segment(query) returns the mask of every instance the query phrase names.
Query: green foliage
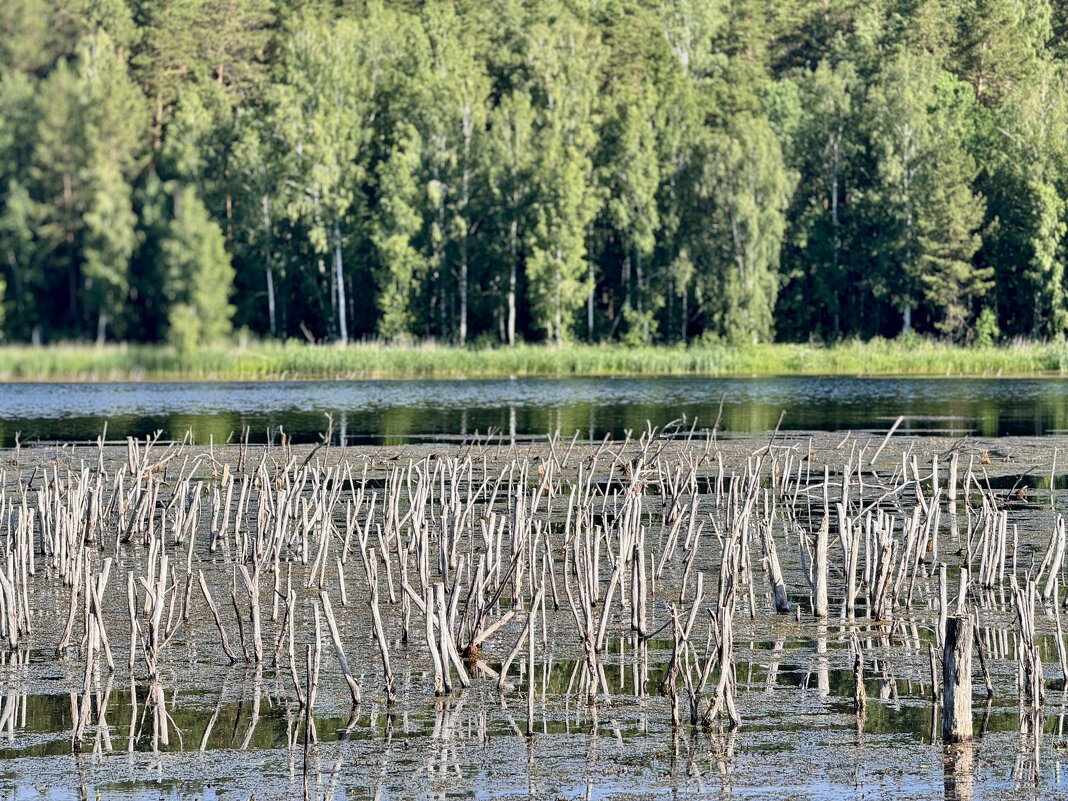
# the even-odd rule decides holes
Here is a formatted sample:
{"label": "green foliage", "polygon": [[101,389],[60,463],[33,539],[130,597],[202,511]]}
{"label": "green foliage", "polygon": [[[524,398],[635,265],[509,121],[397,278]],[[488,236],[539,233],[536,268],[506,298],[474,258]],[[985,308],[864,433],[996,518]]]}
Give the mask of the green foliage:
{"label": "green foliage", "polygon": [[129,290],[128,263],[136,244],[136,218],[132,209],[130,188],[119,172],[109,165],[101,168],[84,216],[85,227],[82,254],[84,261],[81,268],[84,284],[83,303],[91,310],[95,310],[99,321],[98,340],[103,340],[107,322],[120,314],[122,305]]}
{"label": "green foliage", "polygon": [[414,127],[410,126],[401,134],[389,157],[380,163],[378,169],[378,204],[371,238],[378,252],[378,268],[376,272],[377,297],[376,305],[380,315],[377,327],[379,335],[387,340],[401,339],[410,335],[415,325],[415,310],[412,305],[413,294],[427,267],[427,262],[414,243],[423,222],[418,212],[419,192],[418,179],[420,140]]}
{"label": "green foliage", "polygon": [[796,179],[784,165],[779,143],[765,118],[741,114],[731,120],[729,128],[710,137],[701,187],[712,205],[706,223],[708,236],[701,241],[701,254],[716,268],[705,271],[699,280],[699,296],[709,317],[711,330],[732,343],[769,341],[773,333],[773,311],[779,284],[779,255],[785,228],[785,212]]}
{"label": "green foliage", "polygon": [[965,343],[1015,337],[1059,339],[1068,331],[1068,91],[1064,4],[995,0],[762,4],[751,0],[605,0],[599,3],[337,2],[330,0],[10,0],[0,6],[0,334],[6,341],[119,338],[172,344],[188,357],[237,326],[273,338],[465,342],[622,341],[636,354],[653,342],[707,341],[741,350],[776,339],[837,342],[915,333]]}
{"label": "green foliage", "polygon": [[37,205],[36,254],[41,273],[30,281],[38,286],[53,284],[66,288],[45,301],[39,297],[37,311],[63,333],[78,335],[95,334],[96,340],[103,340],[107,324],[122,313],[128,286],[128,265],[135,246],[136,218],[132,208],[130,180],[138,169],[139,147],[144,122],[142,97],[127,76],[126,68],[111,39],[103,32],[84,38],[73,64],[62,59],[42,84],[36,98],[36,123],[33,149],[24,173],[25,184]]}
{"label": "green foliage", "polygon": [[1065,100],[1063,70],[1051,64],[1025,82],[1013,87],[996,113],[989,137],[984,141],[981,156],[987,167],[980,184],[988,200],[987,223],[980,257],[994,269],[999,323],[1011,335],[1058,337],[1068,328],[1068,301],[1065,296],[1064,239],[1066,232],[1066,211],[1063,192],[1068,158],[1068,104]]}
{"label": "green foliage", "polygon": [[1027,79],[1040,65],[1044,43],[1050,39],[1051,10],[1046,0],[1023,4],[1007,0],[965,0],[960,6],[955,45],[955,68],[960,77],[972,84],[977,99],[984,104],[996,105],[1013,86]]}
{"label": "green foliage", "polygon": [[161,254],[164,265],[164,296],[168,304],[167,340],[185,353],[198,345],[219,342],[230,333],[234,308],[229,302],[229,291],[233,278],[233,271],[219,226],[211,219],[193,187],[184,187],[174,194],[174,213],[161,247]]}
{"label": "green foliage", "polygon": [[505,325],[504,342],[516,344],[516,309],[520,264],[523,257],[523,243],[529,221],[525,213],[528,209],[534,166],[534,112],[530,93],[517,89],[502,98],[489,117],[489,129],[485,138],[487,195],[496,213],[498,236],[502,243],[499,258],[503,268],[498,293],[500,313]]}
{"label": "green foliage", "polygon": [[526,237],[527,275],[531,313],[535,327],[557,344],[572,338],[576,312],[591,289],[586,282],[587,266],[586,233],[598,210],[598,198],[593,182],[593,150],[596,144],[596,125],[599,112],[595,76],[600,52],[589,30],[576,20],[565,16],[531,30],[528,53],[532,79],[531,94],[537,101],[532,179],[534,197],[530,211],[531,225]]}
{"label": "green foliage", "polygon": [[883,221],[884,235],[878,244],[880,263],[878,280],[883,292],[903,313],[903,331],[910,329],[913,311],[922,300],[931,308],[934,329],[958,339],[971,315],[971,304],[988,290],[991,269],[975,265],[972,258],[981,243],[977,232],[983,220],[984,200],[971,189],[976,167],[966,147],[971,138],[970,113],[975,98],[971,87],[943,71],[929,54],[902,51],[882,72],[869,94],[871,137],[878,177],[870,193],[875,217]]}
{"label": "green foliage", "polygon": [[855,273],[849,238],[854,229],[850,200],[856,185],[857,162],[861,147],[854,100],[857,78],[854,66],[847,62],[834,67],[824,61],[816,69],[803,72],[798,79],[801,110],[786,158],[799,170],[799,182],[788,213],[791,235],[784,244],[784,266],[788,282],[780,302],[783,324],[779,331],[794,336],[838,337],[849,324],[856,288],[864,279]]}
{"label": "green foliage", "polygon": [[0,281],[4,282],[5,291],[0,301],[0,312],[3,316],[0,326],[11,338],[24,339],[29,338],[31,328],[36,317],[35,309],[37,294],[35,263],[36,251],[34,234],[37,224],[38,207],[33,202],[25,188],[12,178],[7,188],[4,207],[0,213]]}
{"label": "green foliage", "polygon": [[994,345],[1001,336],[1001,332],[998,326],[996,313],[989,307],[984,307],[976,319],[972,341],[973,346],[982,348]]}
{"label": "green foliage", "polygon": [[301,341],[252,343],[240,348],[233,345],[201,346],[183,352],[173,345],[58,345],[43,349],[20,345],[0,346],[0,379],[92,379],[121,380],[129,378],[239,380],[314,378],[362,378],[681,375],[734,376],[775,375],[888,375],[981,376],[1068,375],[1068,361],[1064,343],[1016,343],[1005,345],[964,347],[913,335],[899,340],[847,341],[829,346],[798,344],[725,345],[714,338],[687,347],[565,344],[560,346],[518,344],[513,347],[485,348],[441,346],[431,343],[408,345],[358,343],[347,348],[325,347]]}

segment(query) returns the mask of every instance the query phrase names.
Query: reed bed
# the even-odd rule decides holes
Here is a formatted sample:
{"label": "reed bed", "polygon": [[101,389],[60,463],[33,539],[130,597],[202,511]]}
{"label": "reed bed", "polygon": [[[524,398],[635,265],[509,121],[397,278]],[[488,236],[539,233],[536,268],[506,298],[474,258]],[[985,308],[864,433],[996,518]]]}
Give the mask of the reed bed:
{"label": "reed bed", "polygon": [[[397,713],[479,692],[495,695],[521,737],[543,733],[551,662],[567,656],[573,663],[566,686],[553,692],[594,716],[621,703],[643,703],[668,724],[674,749],[694,731],[719,739],[746,725],[749,681],[739,674],[737,651],[758,636],[775,638],[768,682],[787,636],[805,638],[812,669],[799,692],[829,692],[829,645],[852,668],[856,730],[861,734],[874,701],[896,693],[902,673],[931,710],[931,727],[948,748],[947,781],[968,782],[974,713],[989,715],[995,692],[1011,694],[1025,743],[1013,771],[1023,785],[1040,783],[1048,689],[1068,684],[1068,657],[1060,617],[1068,540],[1054,491],[1026,495],[1040,471],[1056,475],[1056,458],[1040,440],[994,449],[972,441],[822,434],[730,440],[682,420],[617,441],[587,442],[557,435],[538,443],[517,443],[495,434],[457,446],[362,449],[316,446],[197,446],[152,438],[91,446],[6,450],[0,478],[0,640],[14,684],[28,687],[31,661],[47,658],[68,671],[72,753],[191,749],[174,717],[175,674],[245,664],[251,711],[235,747],[249,748],[266,705],[286,709],[286,748],[302,757],[305,796],[321,793],[312,765],[323,740],[316,721],[347,709],[342,735],[353,732],[365,716],[384,717],[387,738]],[[13,729],[24,698],[13,692],[0,703],[0,732]],[[115,685],[128,691],[123,728],[108,718]],[[220,714],[218,706],[200,740],[203,749]]]}
{"label": "reed bed", "polygon": [[513,347],[455,347],[437,344],[393,345],[367,341],[343,347],[302,342],[249,342],[203,347],[186,353],[163,345],[104,345],[58,344],[42,347],[7,345],[0,348],[0,378],[7,380],[140,380],[144,379],[239,380],[322,378],[457,378],[525,376],[618,376],[622,375],[701,376],[805,375],[874,375],[989,376],[1062,375],[1068,372],[1068,344],[1023,342],[983,347],[964,347],[913,337],[905,340],[850,341],[831,345],[775,344],[735,346],[723,344],[629,347],[617,344],[548,346],[520,345]]}

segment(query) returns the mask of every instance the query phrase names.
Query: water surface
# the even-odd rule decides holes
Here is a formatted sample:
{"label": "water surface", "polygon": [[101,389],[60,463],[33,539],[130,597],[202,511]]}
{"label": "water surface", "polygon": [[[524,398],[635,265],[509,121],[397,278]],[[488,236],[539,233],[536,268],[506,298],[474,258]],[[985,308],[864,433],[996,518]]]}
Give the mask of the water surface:
{"label": "water surface", "polygon": [[296,442],[317,441],[332,414],[335,441],[375,444],[465,438],[492,433],[518,437],[541,436],[553,431],[595,439],[644,429],[647,419],[658,426],[683,417],[709,428],[719,419],[720,432],[745,433],[772,430],[785,410],[782,427],[787,430],[885,430],[899,414],[906,417],[900,432],[990,436],[1055,434],[1068,430],[1068,378],[996,379],[796,377],[726,378],[534,378],[512,379],[219,382],[15,383],[0,386],[0,445],[11,446],[18,431],[22,440],[95,440],[108,420],[108,439],[147,435],[161,429],[165,438],[181,438],[190,429],[197,442],[236,440],[247,426],[252,442],[263,442],[280,428]]}

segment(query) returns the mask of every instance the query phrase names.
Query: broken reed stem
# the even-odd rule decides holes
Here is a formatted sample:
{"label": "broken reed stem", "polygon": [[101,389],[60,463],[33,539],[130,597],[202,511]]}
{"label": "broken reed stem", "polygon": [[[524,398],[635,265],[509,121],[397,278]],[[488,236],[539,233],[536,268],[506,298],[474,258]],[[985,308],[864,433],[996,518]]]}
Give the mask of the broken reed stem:
{"label": "broken reed stem", "polygon": [[904,420],[904,416],[899,416],[892,425],[882,441],[868,462],[868,467],[872,467],[890,440],[892,436]]}
{"label": "broken reed stem", "polygon": [[976,649],[978,655],[988,701],[994,697],[994,689],[991,675],[988,669],[986,647],[983,638],[980,633],[978,618],[978,613],[976,610],[973,614],[973,630]]}
{"label": "broken reed stem", "polygon": [[935,645],[928,643],[930,670],[931,686],[931,700],[933,704],[937,704],[939,699],[939,688],[937,672],[937,659],[934,646]]}
{"label": "broken reed stem", "polygon": [[543,597],[544,587],[538,589],[530,606],[524,627],[516,641],[515,645],[502,664],[498,679],[497,692],[503,692],[506,687],[506,679],[509,668],[522,649],[526,640],[533,637],[535,613]]}
{"label": "broken reed stem", "polygon": [[1059,599],[1059,591],[1058,582],[1055,581],[1052,606],[1054,613],[1056,629],[1056,643],[1063,681],[1068,685],[1068,650],[1065,645],[1059,611],[1060,604]]}
{"label": "broken reed stem", "polygon": [[[988,695],[994,691],[987,662],[1007,657],[1008,640],[994,641],[990,655],[973,611],[966,644],[957,632],[968,607],[1021,578],[1034,581],[1016,592],[1018,677],[1024,704],[1040,710],[1043,690],[1035,623],[1035,599],[1053,598],[1060,672],[1068,683],[1068,655],[1059,615],[1059,580],[1068,547],[1063,519],[1057,519],[1041,566],[1018,575],[1016,525],[1008,544],[1009,508],[968,468],[961,481],[958,452],[949,455],[948,483],[940,488],[938,456],[925,476],[910,443],[892,476],[860,469],[877,461],[901,422],[899,417],[870,459],[859,440],[840,453],[841,495],[831,493],[831,467],[824,466],[823,485],[807,483],[813,460],[812,442],[804,466],[793,450],[772,440],[737,473],[726,472],[718,448],[672,451],[653,430],[588,456],[554,436],[548,459],[536,460],[513,449],[504,465],[478,464],[474,452],[389,465],[381,497],[367,488],[368,458],[360,481],[349,465],[299,459],[287,443],[244,468],[249,446],[243,445],[237,474],[211,450],[192,454],[187,443],[159,454],[151,442],[127,441],[127,463],[109,477],[103,433],[97,443],[95,468],[51,465],[42,484],[0,482],[0,604],[0,637],[16,655],[30,641],[31,594],[52,579],[68,606],[56,654],[70,654],[79,620],[84,665],[73,728],[79,742],[92,722],[89,690],[102,665],[114,666],[103,611],[109,563],[143,547],[147,564],[128,571],[129,669],[134,672],[139,641],[150,685],[147,705],[156,741],[166,743],[170,731],[161,681],[169,643],[184,620],[197,621],[192,599],[194,571],[227,659],[263,663],[263,636],[272,636],[275,669],[288,642],[288,683],[305,713],[306,741],[315,739],[313,715],[321,650],[319,614],[325,615],[340,670],[356,707],[361,696],[325,586],[329,565],[336,565],[341,604],[350,606],[346,566],[351,546],[359,548],[369,585],[354,607],[365,610],[381,660],[387,709],[398,703],[384,619],[399,604],[405,642],[411,613],[422,614],[437,695],[468,684],[482,645],[496,633],[515,641],[495,679],[503,693],[512,664],[526,648],[527,734],[533,734],[537,670],[553,653],[535,641],[561,635],[546,607],[558,608],[560,578],[585,652],[578,689],[592,703],[609,690],[603,662],[607,640],[631,628],[639,650],[668,611],[675,645],[662,689],[671,697],[673,721],[681,719],[677,678],[683,679],[693,721],[715,665],[720,670],[705,722],[722,715],[730,727],[738,724],[733,657],[733,618],[736,593],[756,618],[760,568],[752,562],[762,556],[775,612],[791,610],[774,532],[780,522],[785,543],[800,532],[798,549],[811,582],[813,615],[826,620],[831,582],[844,617],[910,621],[913,595],[930,600],[945,673],[948,654],[974,641]],[[720,602],[703,659],[689,640],[702,600],[702,567],[721,546]],[[300,586],[318,590],[315,647],[305,649],[307,675],[302,682],[297,669],[294,565]],[[202,569],[203,558],[232,571],[234,621],[224,621]],[[968,530],[949,529],[963,551],[937,545],[943,495],[954,515],[961,499]],[[864,657],[859,636],[853,632],[854,704],[865,710]],[[271,619],[261,619],[260,578],[270,573]],[[828,568],[833,513],[844,560]],[[932,700],[938,701],[937,653],[929,646]],[[950,568],[960,570],[955,617],[948,585]],[[812,548],[813,525],[821,487],[825,503]],[[688,615],[684,606],[696,570],[698,588]],[[231,648],[227,628],[236,624],[241,648]],[[651,503],[648,487],[659,488],[663,505]],[[95,571],[95,554],[114,548]],[[35,571],[34,558],[46,561],[46,571]],[[597,472],[598,455],[612,465]],[[951,689],[943,674],[942,703]],[[388,596],[378,583],[383,566]],[[645,690],[635,671],[635,693]],[[957,680],[962,654],[953,657]],[[181,577],[169,563],[186,566]]]}
{"label": "broken reed stem", "polygon": [[370,593],[369,604],[372,616],[374,632],[381,657],[386,688],[387,707],[393,707],[396,702],[396,695],[393,674],[390,665],[388,647],[379,609],[379,596],[377,564],[378,560],[374,549],[372,547],[369,559],[370,571],[369,575]]}
{"label": "broken reed stem", "polygon": [[226,634],[225,628],[222,623],[217,607],[210,593],[204,576],[203,571],[198,571],[199,582],[203,595],[211,613],[216,626],[219,632],[222,646],[224,652],[232,664],[236,663],[238,660],[236,656],[230,648]]}
{"label": "broken reed stem", "polygon": [[828,556],[829,520],[825,515],[817,530],[816,539],[815,572],[815,580],[814,616],[818,619],[824,620],[828,617],[829,611],[827,582],[828,578]]}
{"label": "broken reed stem", "polygon": [[791,609],[789,602],[785,583],[779,562],[769,519],[761,520],[760,527],[763,549],[763,554],[767,567],[769,581],[773,597],[774,608],[777,614],[784,615],[790,613]]}
{"label": "broken reed stem", "polygon": [[339,631],[327,591],[322,589],[319,596],[330,633],[340,668],[350,692],[353,707],[359,706],[361,698],[361,687],[354,677],[349,666],[342,643]]}
{"label": "broken reed stem", "polygon": [[[308,703],[305,707],[303,717],[304,723],[303,762],[302,776],[303,780],[303,793],[305,801],[309,801],[310,797],[309,766],[309,754],[311,739],[311,731],[312,701]],[[317,680],[317,673],[313,680],[312,649],[311,645],[307,645],[305,651],[306,681],[306,698],[314,699]]]}
{"label": "broken reed stem", "polygon": [[[534,735],[534,707],[535,685],[534,681],[535,669],[535,626],[533,622],[540,604],[536,603],[531,605],[530,618],[530,624],[527,628],[528,634],[527,694],[527,709],[526,733],[529,738]],[[543,593],[539,591],[539,597]]]}

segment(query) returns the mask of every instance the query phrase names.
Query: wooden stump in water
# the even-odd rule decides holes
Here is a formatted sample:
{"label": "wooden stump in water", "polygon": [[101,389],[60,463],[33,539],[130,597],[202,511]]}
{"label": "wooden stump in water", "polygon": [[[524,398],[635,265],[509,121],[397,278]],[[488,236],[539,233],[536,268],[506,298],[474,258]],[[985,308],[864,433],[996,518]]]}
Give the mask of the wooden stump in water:
{"label": "wooden stump in water", "polygon": [[[866,692],[864,684],[864,656],[859,638],[854,630],[852,639],[854,655],[854,707],[855,711],[858,716],[863,716],[866,705]],[[862,724],[858,722],[858,727]]]}
{"label": "wooden stump in water", "polygon": [[969,615],[956,615],[947,620],[943,660],[943,727],[942,738],[945,743],[969,742],[972,738],[972,688],[971,675],[973,624]]}
{"label": "wooden stump in water", "polygon": [[789,614],[791,610],[781,567],[778,559],[770,522],[766,520],[761,522],[760,529],[762,537],[763,555],[768,573],[769,581],[773,596],[775,609],[777,614]]}

